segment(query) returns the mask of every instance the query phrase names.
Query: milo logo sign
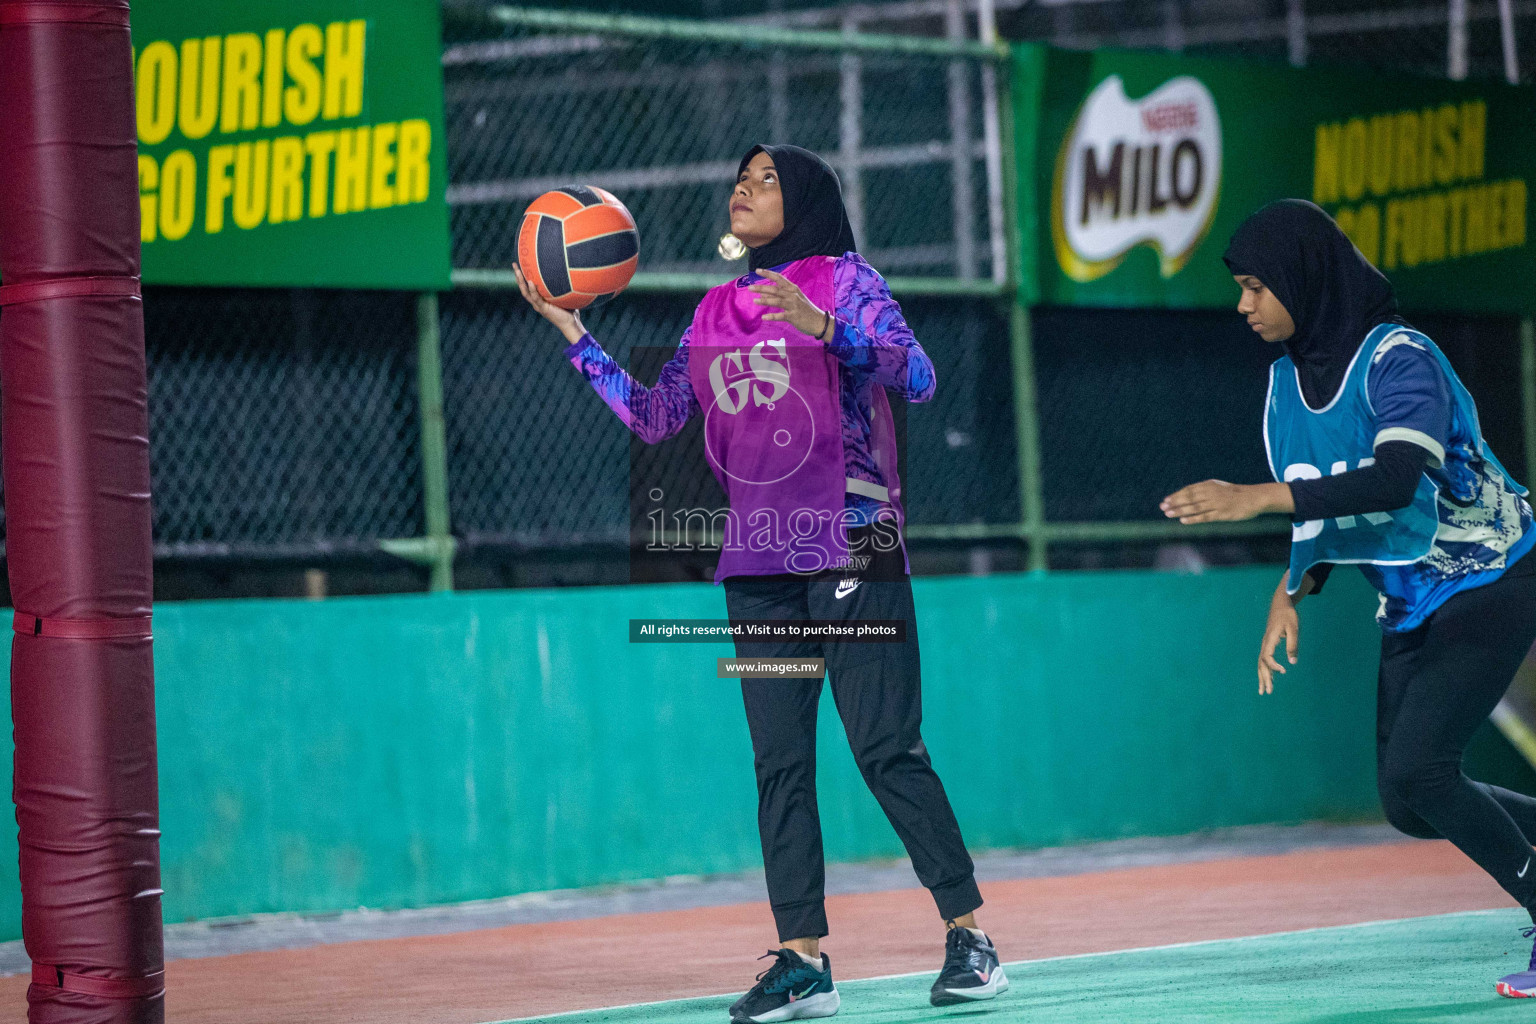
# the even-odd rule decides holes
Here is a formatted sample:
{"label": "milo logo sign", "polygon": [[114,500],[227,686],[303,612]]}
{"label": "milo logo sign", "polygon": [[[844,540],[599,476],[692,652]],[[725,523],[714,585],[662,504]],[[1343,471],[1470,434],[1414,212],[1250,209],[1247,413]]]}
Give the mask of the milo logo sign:
{"label": "milo logo sign", "polygon": [[1210,92],[1196,77],[1174,77],[1140,100],[1128,99],[1121,77],[1112,74],[1093,90],[1082,105],[1057,157],[1052,196],[1052,235],[1058,262],[1066,276],[1080,282],[1092,281],[1114,270],[1135,245],[1149,244],[1159,253],[1161,275],[1168,278],[1181,271],[1209,228],[1217,206],[1222,162],[1222,136],[1216,105]]}

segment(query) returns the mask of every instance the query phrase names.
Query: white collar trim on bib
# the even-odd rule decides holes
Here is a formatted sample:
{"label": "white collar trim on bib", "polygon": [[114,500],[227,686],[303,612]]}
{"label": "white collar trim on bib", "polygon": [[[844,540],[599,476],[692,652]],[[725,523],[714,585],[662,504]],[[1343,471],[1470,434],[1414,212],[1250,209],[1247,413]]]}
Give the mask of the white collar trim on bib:
{"label": "white collar trim on bib", "polygon": [[1293,360],[1293,378],[1302,407],[1309,412],[1316,414],[1323,414],[1329,411],[1338,401],[1344,392],[1352,374],[1355,365],[1366,343],[1377,328],[1373,328],[1361,342],[1350,362],[1334,396],[1322,409],[1313,409],[1309,406],[1301,389],[1298,370]]}

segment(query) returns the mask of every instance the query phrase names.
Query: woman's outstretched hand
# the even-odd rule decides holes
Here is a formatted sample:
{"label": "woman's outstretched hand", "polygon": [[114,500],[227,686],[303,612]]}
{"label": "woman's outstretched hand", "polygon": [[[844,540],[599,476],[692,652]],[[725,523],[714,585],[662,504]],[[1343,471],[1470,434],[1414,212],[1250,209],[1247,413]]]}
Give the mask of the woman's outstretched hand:
{"label": "woman's outstretched hand", "polygon": [[513,269],[521,294],[538,313],[558,328],[569,344],[574,344],[587,332],[577,313],[555,305],[544,298],[537,290],[522,274],[519,266],[514,263]]}
{"label": "woman's outstretched hand", "polygon": [[764,321],[785,321],[806,335],[820,339],[831,327],[830,320],[824,312],[813,304],[798,286],[779,273],[769,269],[758,271],[763,276],[769,278],[772,283],[752,285],[749,289],[759,294],[755,304],[777,307],[781,312],[763,314]]}
{"label": "woman's outstretched hand", "polygon": [[1237,485],[1213,479],[1190,485],[1163,499],[1159,506],[1167,518],[1177,518],[1182,524],[1194,524],[1207,522],[1248,520],[1262,514],[1295,511],[1289,485],[1283,484]]}
{"label": "woman's outstretched hand", "polygon": [[1299,653],[1299,618],[1295,605],[1306,592],[1305,586],[1295,599],[1286,591],[1288,574],[1283,577],[1272,598],[1258,660],[1259,694],[1273,693],[1273,673],[1285,674],[1286,670],[1273,655],[1276,647],[1283,639],[1288,663],[1297,664]]}

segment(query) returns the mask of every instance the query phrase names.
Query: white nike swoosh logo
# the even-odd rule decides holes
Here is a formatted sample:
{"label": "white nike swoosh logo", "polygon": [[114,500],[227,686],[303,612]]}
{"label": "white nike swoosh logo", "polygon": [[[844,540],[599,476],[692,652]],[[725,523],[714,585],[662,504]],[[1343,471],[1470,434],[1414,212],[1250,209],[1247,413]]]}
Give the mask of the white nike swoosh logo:
{"label": "white nike swoosh logo", "polygon": [[1523,878],[1525,875],[1531,863],[1531,858],[1528,856],[1525,866],[1517,873],[1517,877]]}
{"label": "white nike swoosh logo", "polygon": [[851,585],[844,587],[849,581],[840,581],[835,594],[835,598],[840,600],[853,592],[859,585],[859,581],[853,581]]}

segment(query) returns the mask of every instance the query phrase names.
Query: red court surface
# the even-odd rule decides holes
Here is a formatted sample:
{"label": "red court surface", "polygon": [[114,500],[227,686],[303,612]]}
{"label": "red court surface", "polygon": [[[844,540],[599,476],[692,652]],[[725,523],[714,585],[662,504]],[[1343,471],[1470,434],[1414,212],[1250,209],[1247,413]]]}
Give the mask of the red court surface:
{"label": "red court surface", "polygon": [[[745,989],[761,966],[752,959],[776,944],[767,907],[761,903],[530,924],[444,935],[359,942],[173,962],[168,965],[168,1020],[188,1024],[479,1024],[519,1017]],[[986,905],[977,915],[1006,962],[1514,905],[1501,889],[1448,843],[1436,841],[1332,849],[982,884]],[[942,958],[942,925],[925,890],[913,889],[829,897],[831,934],[824,942],[839,980],[937,969]],[[24,1023],[26,977],[0,978],[0,1024]]]}

